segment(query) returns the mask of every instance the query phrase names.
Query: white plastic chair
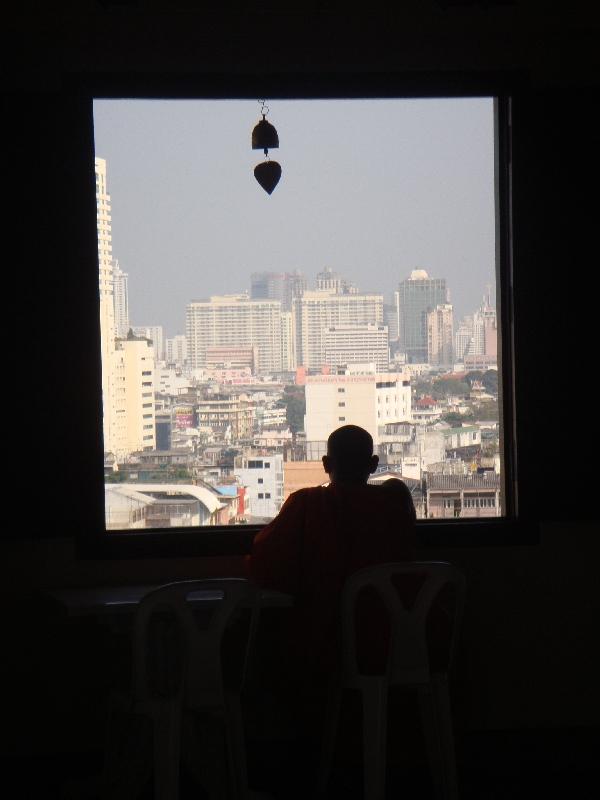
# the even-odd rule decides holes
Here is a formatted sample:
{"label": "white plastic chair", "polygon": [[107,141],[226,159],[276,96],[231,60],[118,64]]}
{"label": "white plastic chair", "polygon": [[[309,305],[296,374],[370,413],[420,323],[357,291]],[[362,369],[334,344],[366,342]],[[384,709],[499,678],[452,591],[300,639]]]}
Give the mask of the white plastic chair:
{"label": "white plastic chair", "polygon": [[[179,776],[183,714],[188,711],[205,713],[221,721],[225,734],[229,795],[234,800],[239,800],[247,794],[247,779],[244,732],[240,704],[240,694],[251,654],[258,621],[261,592],[252,584],[244,579],[225,578],[178,582],[163,586],[147,594],[142,600],[135,616],[133,640],[133,677],[134,711],[150,716],[153,722],[154,744],[154,795],[157,800],[177,800],[179,792]],[[241,608],[250,608],[250,619],[244,652],[240,683],[231,690],[224,684],[221,654],[224,632]],[[190,602],[195,600],[200,607],[206,603],[211,612],[207,628],[200,628]]]}
{"label": "white plastic chair", "polygon": [[[445,562],[405,562],[380,565],[359,570],[347,579],[341,598],[342,654],[341,678],[332,690],[325,727],[321,765],[317,792],[319,797],[325,796],[334,752],[343,689],[357,689],[361,695],[363,715],[363,759],[365,800],[384,800],[385,790],[388,689],[394,685],[417,690],[435,793],[438,800],[455,800],[458,795],[447,670],[434,673],[430,668],[426,628],[428,613],[444,588],[450,586],[456,594],[447,665],[452,663],[464,605],[465,578],[455,567]],[[355,625],[355,611],[360,592],[365,589],[373,589],[383,602],[390,619],[390,641],[384,674],[368,675],[360,673]],[[396,578],[401,582],[403,576],[422,576],[424,580],[409,608],[405,607],[393,582]]]}

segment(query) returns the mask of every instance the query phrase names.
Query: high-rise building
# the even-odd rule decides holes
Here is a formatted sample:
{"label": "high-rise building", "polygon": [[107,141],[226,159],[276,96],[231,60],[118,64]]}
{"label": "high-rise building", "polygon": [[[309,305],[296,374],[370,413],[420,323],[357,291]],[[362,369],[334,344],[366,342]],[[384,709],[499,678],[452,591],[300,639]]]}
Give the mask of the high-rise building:
{"label": "high-rise building", "polygon": [[186,366],[187,358],[187,340],[185,334],[179,334],[171,338],[167,338],[165,342],[165,357],[168,364],[172,364],[181,369]]}
{"label": "high-rise building", "polygon": [[491,306],[491,299],[486,295],[480,307],[473,315],[465,317],[461,322],[455,336],[455,344],[456,358],[464,363],[465,367],[473,369],[485,368],[497,365],[498,343],[497,314],[495,308]]}
{"label": "high-rise building", "polygon": [[326,329],[325,334],[325,357],[327,365],[334,368],[349,364],[374,364],[377,372],[386,372],[389,367],[389,346],[387,326],[383,325],[368,324],[360,326],[339,326]]}
{"label": "high-rise building", "polygon": [[133,333],[137,336],[146,338],[153,344],[155,357],[157,361],[163,361],[165,356],[164,349],[164,332],[162,326],[133,326]]}
{"label": "high-rise building", "polygon": [[439,305],[448,304],[449,300],[445,278],[430,278],[427,272],[421,268],[412,271],[409,278],[400,282],[398,292],[399,330],[399,338],[400,350],[406,354],[406,362],[411,363],[427,363],[428,353],[427,314]]}
{"label": "high-rise building", "polygon": [[250,299],[261,299],[280,300],[283,311],[291,311],[294,298],[301,296],[307,287],[306,279],[298,270],[290,273],[260,272],[252,273]]}
{"label": "high-rise building", "polygon": [[463,318],[458,325],[455,335],[455,357],[458,362],[462,361],[465,354],[469,351],[474,335],[473,315]]}
{"label": "high-rise building", "polygon": [[324,291],[336,294],[354,294],[358,293],[358,289],[354,283],[350,282],[328,267],[325,267],[323,271],[319,272],[316,277],[316,287],[317,291]]}
{"label": "high-rise building", "polygon": [[156,441],[154,397],[154,351],[152,345],[146,338],[117,339],[115,349],[111,359],[112,363],[114,416],[110,451],[119,457],[127,455],[131,452],[155,448]]}
{"label": "high-rise building", "polygon": [[262,373],[280,372],[282,368],[281,313],[281,303],[277,300],[251,300],[244,294],[237,295],[213,296],[208,300],[193,301],[186,307],[186,333],[190,365],[193,370],[205,366],[207,347],[215,346],[256,347],[257,355],[257,372]]}
{"label": "high-rise building", "polygon": [[114,312],[116,331],[117,337],[126,337],[130,327],[128,297],[128,274],[121,270],[117,259],[115,258],[113,274],[113,286]]}
{"label": "high-rise building", "polygon": [[428,363],[433,366],[451,366],[453,362],[453,307],[449,304],[442,304],[427,313],[427,325]]}
{"label": "high-rise building", "polygon": [[327,364],[326,345],[326,333],[328,329],[351,326],[358,327],[372,325],[383,326],[383,296],[379,294],[333,294],[333,290],[306,291],[295,303],[297,362],[307,368],[319,368]]}
{"label": "high-rise building", "polygon": [[101,339],[103,419],[104,447],[105,451],[112,451],[114,416],[111,367],[116,331],[114,309],[114,291],[111,226],[111,200],[107,187],[107,175],[105,159],[95,157],[98,251],[99,277],[99,296]]}
{"label": "high-rise building", "polygon": [[107,167],[105,159],[95,158],[97,217],[102,371],[104,450],[120,458],[134,451],[155,448],[154,393],[154,351],[145,339],[118,337],[118,322],[116,318],[115,290],[120,293],[123,287],[121,281],[124,274],[116,270],[112,257],[111,212],[110,196],[107,189]]}
{"label": "high-rise building", "polygon": [[[396,301],[392,304],[384,304],[383,315],[384,313],[384,323],[388,329],[388,336],[390,344],[398,342],[398,309]],[[397,292],[393,294],[397,295]]]}
{"label": "high-rise building", "polygon": [[282,311],[281,316],[281,348],[282,370],[287,372],[295,370],[296,366],[296,328],[294,315],[292,311]]}

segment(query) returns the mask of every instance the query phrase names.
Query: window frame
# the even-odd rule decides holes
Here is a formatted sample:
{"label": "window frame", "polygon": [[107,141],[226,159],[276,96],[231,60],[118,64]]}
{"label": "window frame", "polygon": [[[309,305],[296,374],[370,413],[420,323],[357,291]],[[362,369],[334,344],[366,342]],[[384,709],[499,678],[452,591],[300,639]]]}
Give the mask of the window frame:
{"label": "window frame", "polygon": [[[265,96],[271,99],[431,98],[494,97],[495,120],[496,267],[497,306],[500,329],[499,353],[502,391],[498,401],[502,411],[501,448],[503,455],[503,517],[419,520],[417,526],[418,543],[423,547],[472,547],[539,544],[539,522],[528,514],[526,518],[521,514],[517,475],[517,442],[514,302],[512,132],[512,105],[522,83],[522,76],[516,73],[494,74],[433,74],[416,76],[403,74],[292,76],[122,76],[76,76],[72,78],[73,88],[83,102],[87,116],[87,140],[84,144],[89,168],[81,180],[82,201],[96,212],[95,198],[93,100],[129,97],[139,99],[252,99]],[[241,555],[248,552],[260,525],[213,526],[143,531],[106,531],[104,520],[104,476],[102,462],[94,474],[99,475],[96,507],[91,510],[89,524],[83,525],[77,540],[79,557],[88,558],[155,558],[207,555]],[[97,281],[99,257],[95,224],[87,253]],[[99,390],[96,423],[98,430],[102,429],[101,391]],[[101,339],[99,308],[96,304],[97,342]],[[100,349],[98,345],[96,370],[100,373]]]}

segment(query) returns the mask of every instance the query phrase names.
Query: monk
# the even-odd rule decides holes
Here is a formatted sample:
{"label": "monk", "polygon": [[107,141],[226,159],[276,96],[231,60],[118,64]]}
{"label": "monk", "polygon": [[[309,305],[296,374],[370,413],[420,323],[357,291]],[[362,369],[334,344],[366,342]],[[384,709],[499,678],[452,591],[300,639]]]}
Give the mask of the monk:
{"label": "monk", "polygon": [[391,478],[378,486],[366,483],[378,464],[378,456],[373,454],[373,439],[367,431],[355,425],[346,425],[334,431],[329,437],[323,465],[330,478],[329,485],[302,489],[290,495],[277,516],[254,539],[251,555],[247,557],[247,574],[262,587],[274,589],[293,595],[295,600],[289,631],[285,669],[289,670],[290,683],[297,682],[301,694],[309,687],[326,686],[339,658],[339,601],[346,577],[359,569],[376,564],[412,559],[415,543],[415,510],[410,492],[402,481]]}

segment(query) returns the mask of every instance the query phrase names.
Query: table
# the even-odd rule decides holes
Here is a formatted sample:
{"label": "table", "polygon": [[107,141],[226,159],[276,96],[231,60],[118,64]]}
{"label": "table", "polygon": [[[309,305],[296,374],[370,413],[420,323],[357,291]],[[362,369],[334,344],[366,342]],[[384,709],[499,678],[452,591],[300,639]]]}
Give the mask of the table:
{"label": "table", "polygon": [[[163,583],[86,588],[82,589],[64,589],[49,591],[48,595],[56,601],[66,612],[68,617],[97,616],[100,620],[123,614],[130,615],[134,612],[143,597],[149,592],[165,584]],[[261,590],[261,608],[284,608],[293,606],[293,598],[289,595],[272,590]],[[218,603],[222,598],[222,592],[208,589],[192,593],[188,600],[189,604],[204,607]]]}

